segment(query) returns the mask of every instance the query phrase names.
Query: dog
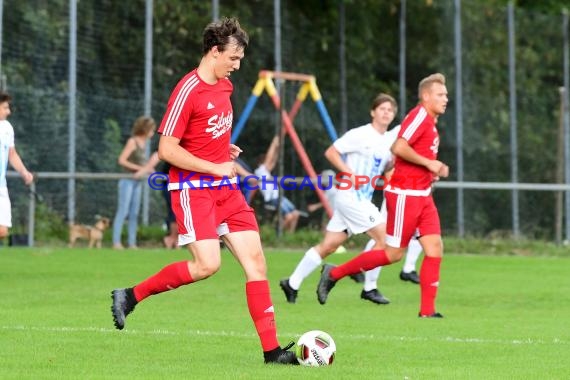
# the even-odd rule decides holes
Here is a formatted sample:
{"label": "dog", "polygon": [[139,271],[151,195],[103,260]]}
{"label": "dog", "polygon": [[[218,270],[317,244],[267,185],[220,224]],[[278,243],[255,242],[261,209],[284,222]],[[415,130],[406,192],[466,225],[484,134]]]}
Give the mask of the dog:
{"label": "dog", "polygon": [[89,248],[98,247],[96,248],[101,248],[102,244],[103,234],[105,230],[109,228],[110,224],[110,219],[106,217],[96,216],[96,222],[94,226],[82,225],[74,224],[70,224],[69,229],[69,247],[73,247],[77,239],[85,239],[89,241]]}

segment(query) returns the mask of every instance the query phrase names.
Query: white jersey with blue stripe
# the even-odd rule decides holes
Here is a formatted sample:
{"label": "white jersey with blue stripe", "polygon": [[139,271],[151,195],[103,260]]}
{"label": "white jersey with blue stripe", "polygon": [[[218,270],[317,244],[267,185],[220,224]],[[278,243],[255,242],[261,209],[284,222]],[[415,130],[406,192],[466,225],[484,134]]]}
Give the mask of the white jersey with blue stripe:
{"label": "white jersey with blue stripe", "polygon": [[8,166],[8,161],[10,148],[14,147],[14,131],[12,125],[6,120],[0,120],[0,188],[7,187],[6,178],[6,174]]}
{"label": "white jersey with blue stripe", "polygon": [[370,180],[382,174],[388,162],[392,161],[392,154],[390,149],[397,137],[400,127],[400,125],[390,130],[383,133],[378,132],[370,123],[350,130],[332,144],[339,153],[343,155],[346,163],[354,175],[365,176],[368,178],[368,184],[359,186],[358,190],[352,187],[348,190],[354,192],[358,200],[371,200],[375,189]]}

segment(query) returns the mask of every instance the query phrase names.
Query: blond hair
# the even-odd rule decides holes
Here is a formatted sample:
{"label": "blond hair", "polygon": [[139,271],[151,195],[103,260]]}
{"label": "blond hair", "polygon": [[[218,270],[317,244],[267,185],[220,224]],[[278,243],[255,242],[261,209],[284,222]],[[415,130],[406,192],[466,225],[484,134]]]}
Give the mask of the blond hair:
{"label": "blond hair", "polygon": [[134,122],[131,130],[132,136],[143,136],[148,135],[149,131],[154,131],[156,128],[156,124],[153,118],[148,116],[139,116]]}
{"label": "blond hair", "polygon": [[439,73],[434,73],[424,78],[419,82],[418,91],[418,96],[421,100],[421,93],[430,88],[432,84],[437,83],[443,85],[447,84],[446,83],[445,77],[443,74]]}

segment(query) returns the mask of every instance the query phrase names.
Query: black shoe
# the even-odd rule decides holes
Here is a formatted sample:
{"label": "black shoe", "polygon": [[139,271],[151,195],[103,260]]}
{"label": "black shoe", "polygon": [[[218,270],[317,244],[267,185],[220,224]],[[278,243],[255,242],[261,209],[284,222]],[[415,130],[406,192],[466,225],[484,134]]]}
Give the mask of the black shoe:
{"label": "black shoe", "polygon": [[120,330],[124,328],[126,316],[131,313],[134,309],[137,303],[132,288],[127,288],[125,289],[116,289],[112,291],[112,300],[113,300],[111,308],[112,313],[115,327]]}
{"label": "black shoe", "polygon": [[385,298],[377,289],[373,289],[369,291],[362,290],[361,294],[361,298],[365,300],[368,300],[374,303],[379,304],[388,304],[390,303],[389,299]]}
{"label": "black shoe", "polygon": [[441,313],[437,312],[434,313],[429,315],[421,315],[419,312],[418,317],[423,318],[444,318],[444,317]]}
{"label": "black shoe", "polygon": [[295,352],[287,351],[294,346],[295,342],[290,342],[287,346],[283,348],[279,347],[275,348],[276,349],[270,351],[264,352],[264,362],[267,364],[286,364],[299,365],[299,361],[297,359]]}
{"label": "black shoe", "polygon": [[362,272],[358,272],[360,273],[350,275],[349,277],[354,281],[357,283],[364,283],[365,279],[365,274]]}
{"label": "black shoe", "polygon": [[399,276],[402,281],[409,281],[415,284],[419,284],[420,282],[419,276],[418,276],[416,271],[413,271],[408,273],[401,271]]}
{"label": "black shoe", "polygon": [[280,284],[279,282],[281,288],[285,294],[288,303],[295,303],[297,298],[298,290],[293,289],[290,285],[289,283],[289,279],[288,278],[280,281]]}
{"label": "black shoe", "polygon": [[317,291],[317,296],[318,300],[321,305],[325,304],[329,293],[331,289],[335,286],[336,283],[337,282],[330,277],[330,271],[336,266],[329,264],[324,264],[321,271],[321,276],[318,284]]}

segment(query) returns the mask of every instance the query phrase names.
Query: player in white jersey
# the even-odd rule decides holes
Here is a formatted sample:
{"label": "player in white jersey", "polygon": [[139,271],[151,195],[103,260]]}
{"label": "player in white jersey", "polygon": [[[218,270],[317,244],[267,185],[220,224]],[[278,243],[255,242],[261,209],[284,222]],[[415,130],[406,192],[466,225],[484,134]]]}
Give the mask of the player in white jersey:
{"label": "player in white jersey", "polygon": [[11,96],[3,92],[0,92],[0,240],[8,235],[8,229],[12,226],[11,219],[11,205],[7,187],[6,174],[9,163],[20,174],[26,185],[32,184],[33,179],[33,175],[27,170],[15,148],[14,137],[14,131],[12,125],[6,120],[11,113],[10,106]]}
{"label": "player in white jersey", "polygon": [[[295,303],[302,281],[320,265],[322,260],[334,252],[353,234],[366,233],[377,242],[378,247],[383,246],[385,231],[385,223],[377,207],[371,201],[377,180],[382,176],[383,172],[391,167],[392,163],[391,145],[397,138],[398,129],[387,130],[397,111],[397,104],[394,98],[389,95],[380,93],[375,98],[370,109],[371,123],[350,130],[337,140],[325,151],[325,156],[339,172],[337,178],[344,174],[337,188],[333,215],[326,228],[324,239],[318,244],[307,251],[289,278],[281,280],[280,285],[289,303]],[[375,288],[372,292],[361,292],[361,297],[376,303],[388,303]]]}

